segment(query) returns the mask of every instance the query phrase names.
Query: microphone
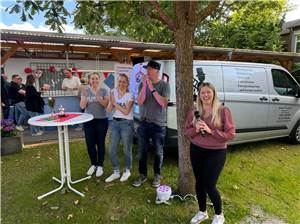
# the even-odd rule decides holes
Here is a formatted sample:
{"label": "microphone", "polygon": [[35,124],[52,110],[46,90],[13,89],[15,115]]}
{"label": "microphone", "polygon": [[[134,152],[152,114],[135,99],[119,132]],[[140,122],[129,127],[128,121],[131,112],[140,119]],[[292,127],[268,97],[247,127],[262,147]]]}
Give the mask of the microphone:
{"label": "microphone", "polygon": [[[195,111],[194,114],[196,121],[201,121],[200,114],[200,112],[199,111]],[[205,137],[205,130],[201,129],[200,128],[200,133],[202,137]]]}

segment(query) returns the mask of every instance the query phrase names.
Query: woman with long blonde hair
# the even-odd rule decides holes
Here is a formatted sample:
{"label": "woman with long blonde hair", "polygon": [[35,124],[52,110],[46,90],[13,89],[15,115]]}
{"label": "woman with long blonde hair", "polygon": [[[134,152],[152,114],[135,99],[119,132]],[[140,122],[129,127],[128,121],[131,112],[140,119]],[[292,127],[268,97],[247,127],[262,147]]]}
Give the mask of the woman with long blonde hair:
{"label": "woman with long blonde hair", "polygon": [[[131,92],[129,92],[129,77],[125,74],[120,74],[118,78],[118,86],[111,91],[109,104],[107,108],[107,112],[112,112],[113,116],[113,120],[111,124],[111,132],[109,146],[109,151],[110,159],[112,164],[113,172],[108,178],[106,178],[105,182],[111,182],[120,178],[120,181],[123,182],[127,180],[131,175],[130,171],[132,164],[132,152],[133,130],[133,105],[134,101],[133,96]],[[121,177],[119,166],[118,154],[119,144],[121,140],[123,144],[124,155],[125,159],[125,169]]]}
{"label": "woman with long blonde hair", "polygon": [[235,135],[235,128],[230,110],[222,105],[219,100],[214,86],[209,83],[202,83],[199,88],[196,106],[187,115],[185,127],[185,134],[190,138],[190,157],[193,170],[196,181],[196,191],[199,207],[199,211],[190,221],[191,224],[197,224],[209,218],[206,209],[206,199],[208,195],[212,202],[214,207],[215,213],[212,224],[223,224],[225,220],[222,211],[222,204],[220,194],[216,187],[217,181],[226,161],[227,141],[233,139]]}

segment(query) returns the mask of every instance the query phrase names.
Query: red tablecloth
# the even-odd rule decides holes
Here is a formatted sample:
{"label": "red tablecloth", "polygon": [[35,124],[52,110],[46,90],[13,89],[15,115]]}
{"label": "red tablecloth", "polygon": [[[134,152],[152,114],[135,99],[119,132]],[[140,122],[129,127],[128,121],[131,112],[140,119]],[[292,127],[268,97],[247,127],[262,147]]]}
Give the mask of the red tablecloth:
{"label": "red tablecloth", "polygon": [[63,122],[69,120],[76,117],[80,116],[82,114],[66,114],[66,116],[62,117],[60,117],[57,115],[50,116],[45,118],[42,118],[38,120],[36,120],[41,122],[46,121],[61,122]]}

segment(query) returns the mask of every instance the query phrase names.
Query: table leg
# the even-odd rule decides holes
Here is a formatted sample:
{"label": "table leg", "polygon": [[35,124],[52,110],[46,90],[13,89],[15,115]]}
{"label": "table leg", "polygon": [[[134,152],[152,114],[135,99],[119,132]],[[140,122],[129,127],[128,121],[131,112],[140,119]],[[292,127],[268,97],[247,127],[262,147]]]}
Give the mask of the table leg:
{"label": "table leg", "polygon": [[59,183],[65,183],[66,173],[64,161],[65,161],[64,159],[63,136],[64,133],[62,127],[58,126],[58,134],[59,146],[60,166],[61,176],[61,180],[55,177],[52,177],[52,179]]}
{"label": "table leg", "polygon": [[61,127],[58,127],[58,132],[59,148],[60,166],[61,176],[61,180],[55,177],[52,177],[52,179],[53,179],[60,183],[60,186],[57,188],[47,193],[37,197],[38,201],[39,200],[62,189],[65,182],[65,178],[66,176],[65,172],[64,159],[63,140],[63,136],[62,138],[63,132]]}
{"label": "table leg", "polygon": [[78,191],[71,186],[71,184],[76,183],[77,183],[84,180],[92,178],[90,176],[77,180],[73,182],[71,179],[71,174],[70,161],[69,144],[68,130],[68,126],[64,126],[64,138],[65,154],[66,172],[67,176],[66,178],[67,180],[67,184],[70,189],[74,192],[78,194],[83,197],[84,197],[84,194]]}

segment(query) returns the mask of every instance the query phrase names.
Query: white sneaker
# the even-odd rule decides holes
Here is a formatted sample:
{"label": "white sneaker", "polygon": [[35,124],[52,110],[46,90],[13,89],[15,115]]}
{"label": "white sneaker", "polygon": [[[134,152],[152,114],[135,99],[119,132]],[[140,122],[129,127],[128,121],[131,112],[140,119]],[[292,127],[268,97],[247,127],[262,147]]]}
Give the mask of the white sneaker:
{"label": "white sneaker", "polygon": [[42,134],[41,135],[45,133],[41,130],[38,132]]}
{"label": "white sneaker", "polygon": [[190,224],[198,224],[203,221],[209,218],[206,210],[205,212],[200,211],[191,219]]}
{"label": "white sneaker", "polygon": [[120,172],[118,171],[114,171],[109,177],[105,179],[105,183],[106,181],[108,183],[120,178]]}
{"label": "white sneaker", "polygon": [[94,166],[93,164],[88,170],[86,174],[89,176],[93,175],[94,171],[95,173],[96,168],[95,164]]}
{"label": "white sneaker", "polygon": [[120,182],[124,182],[128,180],[128,179],[131,175],[130,170],[126,169],[125,172],[124,171],[120,180]]}
{"label": "white sneaker", "polygon": [[96,177],[101,177],[103,174],[103,168],[100,166],[98,166],[96,170]]}
{"label": "white sneaker", "polygon": [[19,131],[24,131],[24,128],[20,125],[21,126],[16,126],[16,129]]}
{"label": "white sneaker", "polygon": [[43,134],[39,132],[36,133],[33,133],[32,136],[41,136]]}
{"label": "white sneaker", "polygon": [[225,221],[224,215],[222,214],[218,215],[215,215],[213,219],[212,224],[223,224]]}

